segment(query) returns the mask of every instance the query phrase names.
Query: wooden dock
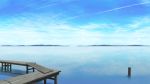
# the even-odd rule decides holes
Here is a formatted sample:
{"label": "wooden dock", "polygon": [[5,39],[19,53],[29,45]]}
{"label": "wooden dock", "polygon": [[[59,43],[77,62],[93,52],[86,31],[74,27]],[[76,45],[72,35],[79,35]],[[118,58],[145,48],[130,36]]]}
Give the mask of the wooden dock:
{"label": "wooden dock", "polygon": [[[18,77],[14,77],[7,80],[2,80],[1,79],[0,84],[31,84],[35,83],[39,81],[42,81],[43,79],[44,83],[45,84],[46,84],[46,80],[49,79],[50,79],[54,80],[54,84],[57,84],[57,76],[59,75],[60,71],[46,68],[46,67],[40,65],[35,63],[29,62],[16,61],[4,60],[0,60],[1,66],[1,71],[6,72],[11,72],[12,70],[12,65],[16,65],[25,66],[26,68],[26,72],[27,74],[16,76]],[[29,71],[32,71],[32,73],[29,73]]]}

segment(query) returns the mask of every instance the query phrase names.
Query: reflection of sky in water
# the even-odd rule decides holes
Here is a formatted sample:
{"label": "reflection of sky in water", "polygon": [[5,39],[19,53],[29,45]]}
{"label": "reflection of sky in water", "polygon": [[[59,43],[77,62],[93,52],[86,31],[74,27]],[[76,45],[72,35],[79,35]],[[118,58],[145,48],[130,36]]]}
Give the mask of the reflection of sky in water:
{"label": "reflection of sky in water", "polygon": [[[136,84],[140,81],[147,81],[150,77],[150,72],[148,68],[150,68],[150,63],[149,65],[150,60],[149,58],[150,51],[150,47],[1,47],[0,50],[0,59],[11,60],[16,60],[31,61],[36,62],[42,65],[47,66],[50,68],[54,68],[58,69],[62,71],[59,80],[60,84],[98,84],[100,83],[111,84],[112,82],[116,84],[124,84],[128,83],[128,84],[136,82]],[[133,72],[133,76],[132,80],[130,80],[126,77],[127,73],[127,67],[131,65]],[[145,82],[144,84],[150,84],[150,80],[149,82]],[[3,75],[0,76],[2,78]]]}

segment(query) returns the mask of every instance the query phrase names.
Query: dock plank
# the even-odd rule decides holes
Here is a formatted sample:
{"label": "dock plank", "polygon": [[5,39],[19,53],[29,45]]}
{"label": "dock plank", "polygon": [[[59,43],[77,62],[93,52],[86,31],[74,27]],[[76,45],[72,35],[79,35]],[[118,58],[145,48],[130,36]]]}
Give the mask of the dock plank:
{"label": "dock plank", "polygon": [[22,75],[12,78],[8,79],[7,81],[8,81],[12,84],[27,84],[35,82],[49,77],[52,76],[53,76],[59,72],[57,71],[50,72],[46,74],[43,74],[43,73],[36,71],[38,72],[34,72],[29,74]]}
{"label": "dock plank", "polygon": [[3,80],[0,80],[0,84],[12,84],[8,82]]}
{"label": "dock plank", "polygon": [[43,73],[53,72],[54,70],[47,68],[37,64],[33,63],[29,63],[27,64],[31,67],[33,67],[40,72]]}
{"label": "dock plank", "polygon": [[0,63],[7,63],[19,65],[26,65],[30,63],[31,63],[33,62],[29,62],[17,61],[5,60],[0,60]]}

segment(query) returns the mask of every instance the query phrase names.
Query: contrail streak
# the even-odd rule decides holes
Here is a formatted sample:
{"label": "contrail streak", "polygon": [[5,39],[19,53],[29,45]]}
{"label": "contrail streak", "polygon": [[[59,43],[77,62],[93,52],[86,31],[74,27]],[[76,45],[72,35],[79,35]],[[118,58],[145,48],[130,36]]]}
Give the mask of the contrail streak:
{"label": "contrail streak", "polygon": [[135,4],[124,6],[120,7],[108,10],[99,12],[96,14],[100,14],[108,12],[114,11],[127,8],[137,6],[139,5],[150,4],[150,2],[144,2],[142,3]]}
{"label": "contrail streak", "polygon": [[64,4],[77,1],[79,0],[70,0],[70,1],[58,2],[59,1],[52,3],[48,3],[47,5],[37,8],[38,10],[41,9],[47,8],[53,6],[57,5]]}
{"label": "contrail streak", "polygon": [[114,11],[123,9],[132,7],[146,4],[150,4],[150,2],[145,2],[141,3],[133,4],[130,5],[119,7],[107,10],[98,12],[97,13],[89,14],[83,14],[71,17],[67,18],[67,20],[71,20],[77,18],[84,16],[88,16],[97,14],[101,14]]}
{"label": "contrail streak", "polygon": [[[32,8],[35,10],[38,10],[46,8],[57,5],[64,4],[76,1],[79,1],[77,0],[69,0],[65,1],[65,0],[61,2],[59,1],[51,2],[47,2],[47,0],[41,0],[41,2],[39,3],[47,3],[43,6],[41,5],[36,8]],[[26,8],[31,8],[35,6],[40,5],[36,3],[31,3],[29,4],[25,7],[24,6],[24,10]]]}

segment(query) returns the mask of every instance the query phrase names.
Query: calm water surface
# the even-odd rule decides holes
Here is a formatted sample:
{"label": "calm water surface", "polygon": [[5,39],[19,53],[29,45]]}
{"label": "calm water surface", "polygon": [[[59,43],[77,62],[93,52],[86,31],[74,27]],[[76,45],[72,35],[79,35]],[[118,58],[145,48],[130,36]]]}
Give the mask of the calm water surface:
{"label": "calm water surface", "polygon": [[[150,47],[123,47],[119,46],[121,47],[0,47],[0,59],[3,60],[9,60],[28,61],[35,62],[44,66],[51,68],[57,69],[63,71],[60,73],[59,80],[59,84],[150,84],[150,54]],[[6,79],[15,76],[19,73],[24,73],[23,69],[21,69],[25,67],[15,66],[13,67],[14,71],[14,74],[6,73],[0,73],[0,79]],[[127,78],[127,69],[129,66],[132,67],[132,76],[131,78]],[[52,81],[47,81],[51,84],[54,82]],[[43,83],[38,83],[41,84]]]}

